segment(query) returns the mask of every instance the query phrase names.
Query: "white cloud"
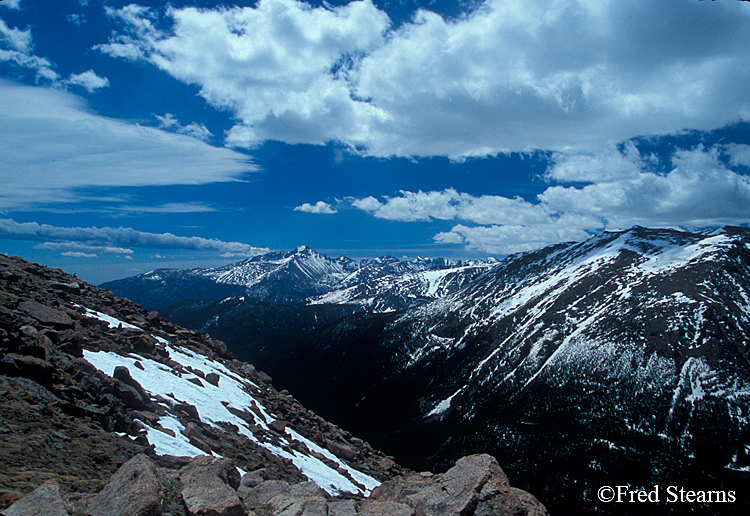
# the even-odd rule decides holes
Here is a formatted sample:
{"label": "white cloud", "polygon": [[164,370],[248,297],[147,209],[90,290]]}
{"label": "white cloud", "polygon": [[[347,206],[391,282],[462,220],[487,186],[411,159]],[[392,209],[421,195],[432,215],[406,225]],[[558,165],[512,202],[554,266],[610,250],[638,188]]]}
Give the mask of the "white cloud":
{"label": "white cloud", "polygon": [[639,135],[666,134],[686,128],[712,129],[750,116],[750,53],[750,10],[741,2],[683,2],[560,0],[488,0],[474,12],[451,22],[424,10],[411,22],[389,31],[389,19],[368,0],[330,8],[315,8],[295,0],[261,0],[255,8],[167,9],[166,18],[173,23],[168,32],[156,11],[132,5],[107,12],[125,23],[125,30],[99,49],[113,56],[148,61],[181,81],[200,86],[200,94],[214,107],[230,111],[240,122],[227,135],[228,144],[252,146],[266,140],[318,144],[337,139],[368,155],[444,155],[455,157],[537,149],[562,151],[592,150]]}
{"label": "white cloud", "polygon": [[159,128],[174,131],[181,134],[205,141],[209,140],[213,135],[204,124],[198,124],[196,121],[191,123],[186,126],[182,126],[176,118],[171,113],[166,113],[164,116],[156,115],[153,116],[159,121]]}
{"label": "white cloud", "polygon": [[85,15],[85,14],[80,13],[82,14],[69,14],[66,18],[69,22],[74,24],[78,26],[81,26],[82,24],[87,23],[87,19]]}
{"label": "white cloud", "polygon": [[161,205],[139,206],[129,205],[117,207],[114,209],[129,213],[204,213],[217,211],[215,207],[200,202],[178,203],[166,203]]}
{"label": "white cloud", "polygon": [[[429,192],[400,192],[400,196],[385,198],[382,202],[372,197],[348,200],[352,206],[379,218],[401,221],[460,220],[471,224],[459,224],[434,236],[436,243],[460,244],[472,249],[503,254],[533,249],[562,241],[581,240],[594,231],[622,229],[636,225],[693,229],[726,225],[746,225],[750,219],[750,178],[727,167],[724,163],[746,163],[748,145],[724,145],[676,150],[671,157],[669,173],[653,171],[656,164],[653,157],[641,155],[634,145],[626,144],[619,150],[613,147],[598,154],[556,154],[556,161],[544,176],[547,181],[569,184],[552,184],[532,202],[519,198],[486,195],[474,196],[451,189]],[[569,186],[571,182],[591,183],[584,186]]]}
{"label": "white cloud", "polygon": [[109,83],[108,79],[97,76],[91,69],[87,71],[79,74],[72,74],[63,82],[66,84],[82,86],[85,89],[90,93],[101,88],[109,87]]}
{"label": "white cloud", "polygon": [[725,150],[731,157],[731,164],[735,166],[741,166],[750,167],[750,145],[742,144],[730,144],[725,146]]}
{"label": "white cloud", "polygon": [[3,1],[0,5],[6,7],[10,9],[20,9],[20,0],[3,0]]}
{"label": "white cloud", "polygon": [[[646,226],[661,226],[693,228],[747,223],[750,219],[750,178],[727,168],[719,158],[720,150],[717,146],[709,149],[700,147],[690,150],[677,150],[672,157],[672,169],[666,174],[645,171],[616,180],[596,183],[582,187],[552,186],[539,196],[539,200],[551,210],[562,212],[585,212],[606,220],[607,226],[622,228],[638,224]],[[590,156],[592,168],[606,160],[598,156]],[[645,168],[646,160],[642,160],[640,167]],[[585,159],[579,156],[574,158],[578,161]]]}
{"label": "white cloud", "polygon": [[230,131],[226,141],[233,145],[249,146],[270,138],[295,143],[324,143],[348,132],[353,139],[365,140],[363,120],[381,117],[380,111],[369,104],[352,99],[351,84],[345,79],[352,62],[382,43],[388,21],[386,15],[375,8],[369,0],[332,8],[315,8],[295,0],[261,0],[255,8],[183,9],[168,9],[167,13],[174,23],[171,32],[165,33],[156,28],[154,12],[133,5],[107,12],[126,24],[127,32],[98,47],[102,51],[116,57],[146,60],[182,81],[201,86],[200,94],[215,107],[232,111],[242,122]]}
{"label": "white cloud", "polygon": [[400,191],[400,197],[386,197],[382,203],[373,197],[368,197],[361,199],[349,199],[352,206],[369,213],[378,218],[405,222],[460,219],[480,224],[527,224],[548,223],[550,214],[542,206],[528,202],[520,198],[509,198],[501,196],[486,195],[477,197],[466,193],[460,193],[453,189],[447,189],[443,191],[419,192]]}
{"label": "white cloud", "polygon": [[101,254],[118,255],[127,259],[132,259],[133,250],[129,249],[107,246],[81,244],[77,242],[45,242],[34,246],[35,249],[41,249],[46,250],[59,251],[61,256],[80,258],[96,258]]}
{"label": "white cloud", "polygon": [[317,214],[334,214],[338,212],[329,204],[323,201],[319,201],[313,205],[309,203],[304,203],[301,205],[294,208],[294,211],[298,211],[303,212]]}
{"label": "white cloud", "polygon": [[131,254],[129,248],[160,249],[172,249],[210,251],[221,253],[231,253],[244,256],[251,256],[267,252],[268,249],[255,247],[239,242],[230,242],[199,237],[185,237],[167,233],[151,233],[138,231],[132,228],[90,227],[58,227],[34,222],[18,223],[11,219],[0,219],[0,238],[43,242],[40,246],[47,249],[59,248],[80,252],[94,251],[121,254]]}
{"label": "white cloud", "polygon": [[585,240],[590,234],[583,229],[564,227],[560,225],[548,225],[531,227],[523,225],[489,226],[481,226],[469,227],[460,224],[455,226],[448,232],[442,232],[435,235],[434,240],[439,243],[450,244],[462,244],[468,249],[473,249],[489,253],[510,254],[537,249],[554,243]]}
{"label": "white cloud", "polygon": [[374,213],[378,211],[383,205],[375,198],[369,195],[368,197],[360,199],[352,199],[351,202],[352,206],[359,209],[363,211]]}
{"label": "white cloud", "polygon": [[257,170],[246,155],[224,148],[216,148],[187,136],[122,122],[91,113],[81,98],[66,92],[47,88],[22,86],[0,79],[0,96],[4,100],[0,105],[0,153],[3,157],[3,187],[0,193],[0,209],[16,209],[41,206],[52,203],[77,202],[81,197],[74,189],[94,187],[147,186],[206,183],[240,180],[247,172]]}
{"label": "white cloud", "polygon": [[59,76],[52,68],[51,62],[47,59],[36,56],[33,52],[33,40],[30,29],[23,30],[9,27],[3,19],[0,19],[0,62],[9,62],[20,67],[35,70],[38,78],[54,82],[58,80]]}

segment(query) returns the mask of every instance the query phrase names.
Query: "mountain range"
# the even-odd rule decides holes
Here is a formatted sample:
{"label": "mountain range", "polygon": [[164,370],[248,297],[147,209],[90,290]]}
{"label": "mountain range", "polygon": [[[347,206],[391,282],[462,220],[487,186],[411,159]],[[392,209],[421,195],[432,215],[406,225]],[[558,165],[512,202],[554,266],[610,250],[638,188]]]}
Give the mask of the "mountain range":
{"label": "mountain range", "polygon": [[285,390],[277,391],[268,375],[232,356],[223,342],[178,326],[133,303],[55,269],[0,255],[0,463],[0,515],[5,516],[271,516],[484,515],[488,514],[546,516],[546,508],[531,495],[513,487],[495,459],[483,453],[459,459],[445,474],[413,473],[362,440],[305,408]]}
{"label": "mountain range", "polygon": [[[728,489],[748,481],[750,471],[750,230],[733,227],[697,233],[636,227],[626,231],[600,233],[581,243],[565,243],[488,262],[400,261],[388,257],[358,263],[344,258],[328,259],[303,246],[289,253],[262,256],[220,269],[155,272],[106,285],[114,291],[148,305],[137,293],[148,292],[166,315],[226,340],[230,349],[252,357],[307,406],[346,427],[414,468],[443,469],[466,451],[485,451],[499,457],[524,487],[554,500],[552,507],[595,514],[602,508],[595,495],[598,486],[679,483],[690,489]],[[220,299],[186,288],[181,303],[167,307],[168,298],[158,299],[160,284],[176,293],[177,277],[186,274],[217,287],[233,286],[237,293]],[[663,506],[664,513],[711,510],[711,505]],[[287,338],[274,342],[268,327]],[[748,504],[722,507],[723,513]]]}

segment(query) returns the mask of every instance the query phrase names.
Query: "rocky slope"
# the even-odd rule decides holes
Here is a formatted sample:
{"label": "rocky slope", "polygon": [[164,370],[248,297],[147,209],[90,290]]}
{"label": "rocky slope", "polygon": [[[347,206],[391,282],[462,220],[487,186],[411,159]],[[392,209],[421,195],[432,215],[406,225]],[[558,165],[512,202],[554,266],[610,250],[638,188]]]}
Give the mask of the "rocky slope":
{"label": "rocky slope", "polygon": [[180,514],[201,515],[351,515],[545,514],[543,506],[527,493],[511,488],[495,460],[487,456],[468,456],[443,475],[413,474],[362,441],[304,408],[289,393],[275,391],[268,376],[233,358],[221,341],[184,329],[108,291],[86,284],[65,273],[0,255],[0,461],[0,511],[6,516],[39,514],[138,515]]}

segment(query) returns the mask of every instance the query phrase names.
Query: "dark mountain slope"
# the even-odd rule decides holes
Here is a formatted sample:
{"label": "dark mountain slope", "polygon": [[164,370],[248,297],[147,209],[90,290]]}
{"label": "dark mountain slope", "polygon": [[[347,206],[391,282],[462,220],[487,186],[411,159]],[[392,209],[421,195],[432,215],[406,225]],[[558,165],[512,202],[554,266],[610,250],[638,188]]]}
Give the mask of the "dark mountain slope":
{"label": "dark mountain slope", "polygon": [[[467,450],[497,453],[528,486],[555,499],[552,509],[597,512],[601,506],[594,496],[601,485],[683,483],[688,490],[737,488],[750,478],[750,230],[730,227],[712,235],[637,228],[622,233],[604,233],[579,244],[566,244],[506,258],[455,294],[404,312],[371,318],[359,315],[321,328],[302,345],[281,371],[306,363],[287,376],[276,377],[315,410],[351,428],[413,467],[438,467]],[[711,504],[665,505],[662,513],[715,510]],[[750,499],[721,509],[739,514],[750,507]],[[312,393],[306,386],[330,377],[331,381]]]}
{"label": "dark mountain slope", "polygon": [[356,306],[346,305],[309,305],[268,303],[243,296],[235,296],[216,301],[194,300],[186,300],[161,310],[160,314],[176,324],[208,334],[230,344],[233,354],[242,360],[255,364],[262,364],[262,369],[273,374],[276,369],[277,358],[282,357],[305,338],[306,333],[322,324],[339,319],[360,309]]}

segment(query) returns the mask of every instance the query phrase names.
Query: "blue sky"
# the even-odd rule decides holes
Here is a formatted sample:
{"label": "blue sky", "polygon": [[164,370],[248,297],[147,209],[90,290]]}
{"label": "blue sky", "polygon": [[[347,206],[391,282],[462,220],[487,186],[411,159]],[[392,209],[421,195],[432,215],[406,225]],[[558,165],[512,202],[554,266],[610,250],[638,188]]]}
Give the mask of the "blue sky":
{"label": "blue sky", "polygon": [[0,0],[0,252],[68,270],[96,283],[157,268],[219,265],[272,249],[291,249],[303,243],[327,254],[471,257],[499,256],[635,225],[697,229],[750,222],[750,1],[479,0],[316,2],[265,0],[259,2],[71,0]]}

